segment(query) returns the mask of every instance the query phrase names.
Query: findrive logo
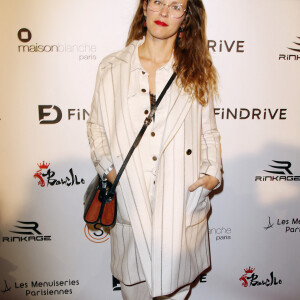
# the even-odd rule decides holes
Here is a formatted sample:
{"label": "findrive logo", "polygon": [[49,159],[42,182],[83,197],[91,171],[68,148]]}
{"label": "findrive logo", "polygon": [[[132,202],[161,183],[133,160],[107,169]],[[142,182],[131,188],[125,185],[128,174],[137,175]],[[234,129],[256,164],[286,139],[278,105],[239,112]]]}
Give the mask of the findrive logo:
{"label": "findrive logo", "polygon": [[[44,125],[51,125],[59,123],[62,120],[63,116],[62,110],[57,106],[55,105],[38,105],[39,124]],[[86,109],[67,109],[66,115],[68,116],[67,120],[75,120],[79,121],[81,120],[85,121],[88,118],[89,114]]]}
{"label": "findrive logo", "polygon": [[296,53],[299,53],[300,51],[300,37],[296,37],[297,39],[293,44],[297,46],[288,47],[286,48],[294,52],[292,53],[294,54],[279,54],[279,60],[288,61],[298,61],[300,60],[300,56]]}
{"label": "findrive logo", "polygon": [[80,61],[91,60],[96,60],[96,55],[94,55],[97,49],[95,45],[91,45],[83,43],[84,44],[68,44],[64,43],[64,44],[59,43],[51,44],[38,44],[40,43],[26,44],[32,39],[33,35],[29,29],[25,28],[21,28],[17,34],[19,41],[24,44],[18,45],[18,52],[21,53],[79,53],[81,54],[78,57]]}
{"label": "findrive logo", "polygon": [[9,231],[15,235],[11,236],[2,237],[2,242],[28,242],[33,241],[37,242],[46,241],[51,241],[51,236],[49,235],[43,235],[39,229],[39,225],[37,222],[33,221],[28,222],[22,221],[17,221],[17,224],[13,227],[16,229]]}
{"label": "findrive logo", "polygon": [[286,120],[287,118],[287,109],[285,108],[215,108],[214,110],[215,116],[223,120],[261,120],[259,121],[269,120],[273,121],[275,120],[279,121]]}
{"label": "findrive logo", "polygon": [[222,52],[229,53],[233,52],[234,53],[244,53],[245,51],[244,47],[245,41],[239,40],[228,41],[226,40],[221,40],[217,41],[213,40],[208,40],[208,48],[213,52],[217,52],[221,53]]}
{"label": "findrive logo", "polygon": [[289,161],[284,161],[272,160],[273,164],[270,164],[268,169],[263,170],[263,171],[273,175],[267,176],[268,175],[262,176],[257,176],[255,177],[255,181],[284,181],[300,181],[300,176],[294,176],[292,170],[291,172],[292,163]]}

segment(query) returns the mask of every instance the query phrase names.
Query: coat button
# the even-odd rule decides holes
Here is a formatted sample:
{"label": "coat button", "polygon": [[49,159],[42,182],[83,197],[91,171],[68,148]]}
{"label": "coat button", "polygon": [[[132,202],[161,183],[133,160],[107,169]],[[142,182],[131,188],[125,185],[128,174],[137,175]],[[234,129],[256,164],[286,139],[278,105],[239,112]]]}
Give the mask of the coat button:
{"label": "coat button", "polygon": [[142,71],[143,76],[145,73],[145,71]]}
{"label": "coat button", "polygon": [[141,89],[141,90],[144,94],[146,91],[146,89]]}
{"label": "coat button", "polygon": [[144,113],[145,114],[147,115],[149,112],[148,110],[145,110]]}
{"label": "coat button", "polygon": [[153,161],[157,161],[157,157],[155,156],[152,157]]}
{"label": "coat button", "polygon": [[187,155],[190,155],[192,152],[191,148],[190,150],[189,148],[186,152]]}
{"label": "coat button", "polygon": [[155,132],[151,132],[151,136],[154,137],[155,136]]}

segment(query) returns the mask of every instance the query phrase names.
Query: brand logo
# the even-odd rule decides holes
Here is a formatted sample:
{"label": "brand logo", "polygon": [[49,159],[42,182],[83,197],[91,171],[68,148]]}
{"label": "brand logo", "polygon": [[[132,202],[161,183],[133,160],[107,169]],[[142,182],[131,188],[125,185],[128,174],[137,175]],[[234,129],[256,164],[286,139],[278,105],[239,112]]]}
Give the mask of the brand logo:
{"label": "brand logo", "polygon": [[32,37],[31,31],[26,28],[23,28],[18,31],[18,37],[21,42],[26,43],[30,41]]}
{"label": "brand logo", "polygon": [[295,42],[292,43],[296,45],[296,47],[293,46],[293,48],[291,47],[287,47],[287,49],[291,50],[293,54],[279,54],[279,60],[288,61],[296,61],[300,60],[300,56],[296,53],[299,52],[300,52],[300,37],[297,37],[298,40]]}
{"label": "brand logo", "polygon": [[248,287],[261,286],[263,285],[268,287],[282,284],[282,280],[281,279],[277,280],[278,279],[274,276],[274,272],[272,272],[270,273],[270,277],[264,280],[259,280],[258,281],[259,277],[255,272],[254,274],[255,268],[249,267],[248,269],[244,269],[245,273],[245,274],[240,277],[239,279],[242,283],[243,288],[244,287]]}
{"label": "brand logo", "polygon": [[268,217],[268,224],[263,228],[266,230],[272,229],[276,228],[274,226],[283,228],[282,227],[286,230],[283,231],[286,233],[300,233],[300,219],[299,217],[295,218],[284,218],[286,219],[277,218],[277,220],[275,223],[271,221],[271,219],[272,218]]}
{"label": "brand logo", "polygon": [[92,60],[96,60],[96,55],[94,54],[97,50],[95,45],[90,45],[85,43],[81,44],[66,44],[68,43],[42,44],[36,43],[23,45],[29,42],[32,38],[32,34],[30,30],[26,28],[21,28],[18,32],[18,39],[24,44],[18,45],[18,52],[21,53],[71,53],[69,54],[76,53],[80,53],[77,58],[81,61]]}
{"label": "brand logo", "polygon": [[[59,300],[64,295],[68,296],[72,294],[74,289],[79,286],[80,283],[79,280],[73,280],[69,279],[63,280],[59,280],[43,281],[34,280],[28,281],[21,281],[23,282],[17,281],[13,282],[12,286],[9,285],[5,279],[4,282],[4,289],[1,290],[3,294],[7,292],[13,292],[13,290],[23,291],[25,296],[39,296],[39,298],[42,296],[60,295]],[[16,297],[13,299],[17,299]]]}
{"label": "brand logo", "polygon": [[274,227],[274,223],[271,223],[271,219],[269,216],[269,221],[268,225],[263,228],[266,230],[267,230]]}
{"label": "brand logo", "polygon": [[69,174],[63,178],[57,179],[54,178],[54,177],[56,173],[49,168],[50,164],[51,163],[47,163],[43,162],[39,164],[37,164],[39,168],[33,176],[34,178],[38,179],[38,183],[41,187],[45,187],[45,186],[47,182],[47,186],[64,185],[68,186],[68,187],[76,185],[85,184],[85,181],[82,177],[79,181],[77,174],[76,176],[72,168],[69,169]]}
{"label": "brand logo", "polygon": [[11,287],[9,286],[8,285],[5,279],[4,281],[4,289],[1,289],[1,292],[4,294],[7,292],[11,291]]}
{"label": "brand logo", "polygon": [[[59,123],[62,119],[63,116],[62,111],[58,106],[52,105],[38,105],[39,123],[42,124],[46,124],[51,125]],[[88,118],[89,114],[86,109],[67,109],[67,112],[68,120],[76,120],[78,121],[82,120],[84,121]]]}
{"label": "brand logo", "polygon": [[101,227],[100,224],[88,225],[86,224],[84,228],[84,232],[87,239],[92,242],[97,243],[103,243],[109,240],[109,234],[105,232],[104,231]]}
{"label": "brand logo", "polygon": [[237,40],[230,41],[224,40],[217,41],[213,40],[208,40],[208,48],[214,52],[224,52],[228,53],[232,52],[239,53],[243,53],[245,52],[244,47],[245,41]]}
{"label": "brand logo", "polygon": [[227,240],[231,240],[231,228],[220,227],[218,228],[210,228],[209,231],[210,236],[214,236],[216,237],[216,241]]}
{"label": "brand logo", "polygon": [[297,48],[289,48],[288,46],[288,49],[296,52],[300,52],[300,37],[296,37],[299,39],[299,42],[295,42],[293,43],[299,47]]}
{"label": "brand logo", "polygon": [[292,164],[288,161],[274,161],[274,160],[272,161],[278,164],[279,165],[268,165],[275,170],[268,171],[270,170],[263,170],[266,172],[273,174],[277,174],[286,175],[284,174],[290,175],[288,174],[292,175],[293,174],[290,170]]}
{"label": "brand logo", "polygon": [[44,235],[38,230],[39,224],[36,222],[32,221],[30,222],[18,221],[18,224],[14,226],[17,229],[15,230],[8,231],[15,234],[18,236],[10,236],[2,237],[2,242],[29,242],[33,241],[37,242],[46,241],[51,241],[51,236],[49,235]]}
{"label": "brand logo", "polygon": [[288,161],[284,161],[272,160],[272,162],[276,164],[275,165],[273,164],[268,166],[272,169],[266,170],[262,170],[265,172],[274,175],[264,176],[255,176],[255,181],[260,181],[258,182],[265,181],[300,181],[300,176],[294,176],[291,170],[292,164],[292,163]]}
{"label": "brand logo", "polygon": [[214,112],[216,116],[222,119],[231,120],[286,120],[287,118],[287,109],[285,108],[278,108],[274,109],[270,108],[262,108],[264,109],[256,108],[249,109],[247,108],[216,108],[215,107]]}
{"label": "brand logo", "polygon": [[[50,105],[40,105],[38,106],[39,118],[40,124],[55,124],[61,121],[62,117],[62,113],[59,107]],[[46,116],[47,117],[50,116],[51,114],[51,118],[47,120],[44,120]]]}

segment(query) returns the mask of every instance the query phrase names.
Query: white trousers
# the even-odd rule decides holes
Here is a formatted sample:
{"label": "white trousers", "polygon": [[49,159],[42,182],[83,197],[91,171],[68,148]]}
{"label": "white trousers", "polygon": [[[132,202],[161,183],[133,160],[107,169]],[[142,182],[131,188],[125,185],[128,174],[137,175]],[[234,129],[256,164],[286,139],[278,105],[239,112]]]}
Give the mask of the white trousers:
{"label": "white trousers", "polygon": [[124,284],[120,281],[122,296],[124,300],[153,300],[151,299],[158,300],[170,299],[173,300],[185,300],[187,295],[188,295],[190,289],[190,285],[185,286],[180,289],[174,294],[163,296],[152,298],[149,292],[148,286],[146,282],[137,283],[137,284],[129,286]]}

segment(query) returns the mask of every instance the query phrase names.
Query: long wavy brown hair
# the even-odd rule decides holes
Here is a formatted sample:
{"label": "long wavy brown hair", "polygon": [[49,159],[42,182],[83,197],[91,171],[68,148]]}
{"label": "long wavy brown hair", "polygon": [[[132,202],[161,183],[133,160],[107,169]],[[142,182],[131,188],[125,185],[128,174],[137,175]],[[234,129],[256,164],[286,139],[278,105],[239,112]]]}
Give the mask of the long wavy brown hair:
{"label": "long wavy brown hair", "polygon": [[[177,84],[181,87],[202,105],[206,105],[211,98],[213,100],[218,97],[218,76],[208,49],[208,43],[206,33],[206,12],[202,0],[188,0],[188,5],[185,18],[181,26],[183,30],[180,38],[178,32],[174,47],[174,61],[173,69],[177,74]],[[145,0],[141,0],[130,27],[126,47],[133,41],[142,39],[147,34],[147,29],[144,25],[145,18],[143,12],[143,4]]]}

